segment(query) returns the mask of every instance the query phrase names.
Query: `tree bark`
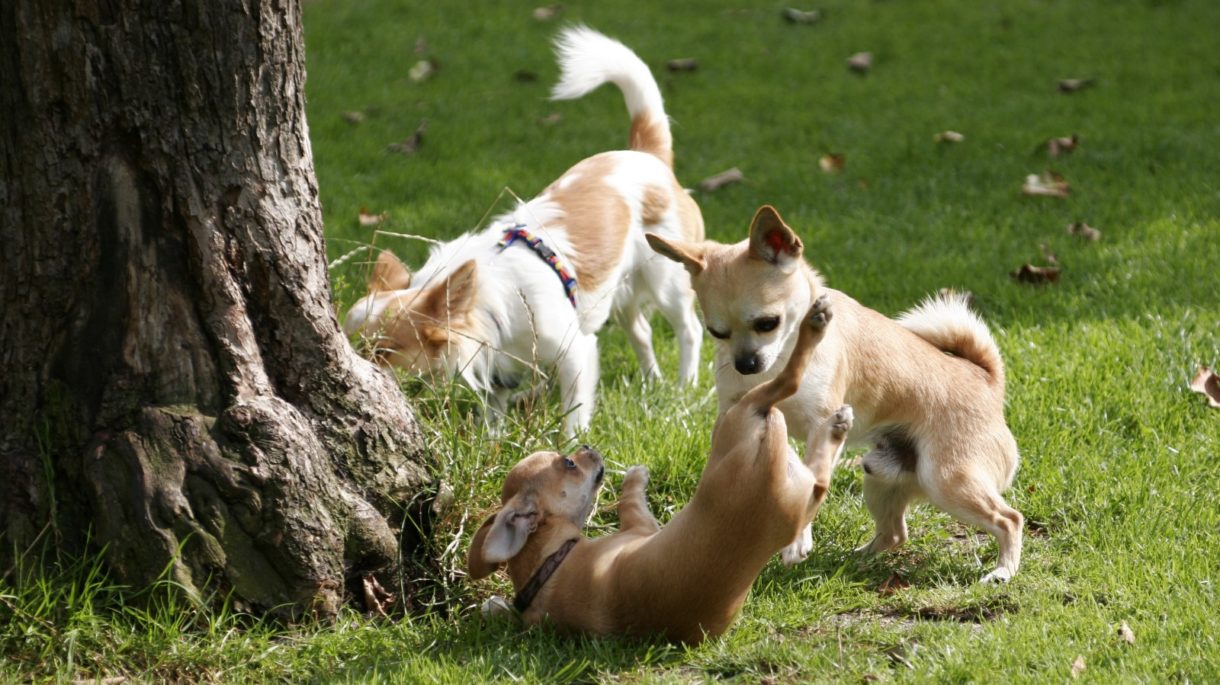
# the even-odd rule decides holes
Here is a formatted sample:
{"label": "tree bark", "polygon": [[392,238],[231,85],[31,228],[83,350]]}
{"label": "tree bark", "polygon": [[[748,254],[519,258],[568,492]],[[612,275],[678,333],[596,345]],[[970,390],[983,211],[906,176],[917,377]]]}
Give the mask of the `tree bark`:
{"label": "tree bark", "polygon": [[352,583],[372,573],[393,573],[420,542],[406,516],[426,498],[431,479],[420,428],[392,379],[353,353],[332,310],[315,174],[304,111],[304,57],[298,0],[10,0],[0,4],[0,416],[0,572],[40,539],[72,551],[104,548],[113,573],[139,587],[165,574],[191,593],[232,593],[247,605],[290,615],[335,613]]}

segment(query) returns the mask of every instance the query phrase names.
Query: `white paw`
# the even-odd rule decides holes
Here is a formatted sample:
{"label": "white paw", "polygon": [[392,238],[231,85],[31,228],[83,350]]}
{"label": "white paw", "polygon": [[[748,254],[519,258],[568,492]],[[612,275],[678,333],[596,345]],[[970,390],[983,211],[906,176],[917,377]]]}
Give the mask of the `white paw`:
{"label": "white paw", "polygon": [[812,542],[811,525],[807,525],[792,543],[781,550],[781,559],[786,566],[792,566],[806,559],[812,548]]}
{"label": "white paw", "polygon": [[511,617],[514,613],[512,608],[504,598],[498,595],[493,595],[481,605],[480,610],[484,619],[497,620],[506,617]]}
{"label": "white paw", "polygon": [[999,567],[981,578],[980,584],[994,584],[1005,583],[1011,580],[1013,576],[1012,572],[1007,567]]}

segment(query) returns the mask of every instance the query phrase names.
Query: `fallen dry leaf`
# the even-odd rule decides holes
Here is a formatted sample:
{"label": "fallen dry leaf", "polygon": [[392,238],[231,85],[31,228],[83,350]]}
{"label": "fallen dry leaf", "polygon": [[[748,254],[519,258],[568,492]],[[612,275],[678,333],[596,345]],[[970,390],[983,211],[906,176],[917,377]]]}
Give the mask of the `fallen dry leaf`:
{"label": "fallen dry leaf", "polygon": [[364,113],[357,111],[348,111],[341,114],[344,120],[353,125],[362,123],[365,119]]}
{"label": "fallen dry leaf", "polygon": [[667,70],[674,72],[692,72],[698,69],[698,61],[694,58],[678,58],[667,61]]}
{"label": "fallen dry leaf", "polygon": [[829,153],[822,156],[819,160],[819,168],[826,173],[836,173],[840,172],[844,169],[846,162],[845,154],[841,153]]}
{"label": "fallen dry leaf", "polygon": [[1071,93],[1076,92],[1091,86],[1094,84],[1094,79],[1063,79],[1058,82],[1058,88],[1061,93]]}
{"label": "fallen dry leaf", "polygon": [[1072,235],[1077,235],[1089,241],[1096,241],[1100,239],[1101,235],[1101,231],[1082,222],[1074,222],[1067,225],[1067,232]]}
{"label": "fallen dry leaf", "polygon": [[1191,382],[1189,387],[1193,391],[1205,395],[1208,401],[1208,406],[1215,408],[1220,408],[1220,379],[1211,368],[1202,365],[1198,370],[1195,377]]}
{"label": "fallen dry leaf", "polygon": [[847,59],[848,68],[858,73],[866,73],[871,69],[873,62],[873,57],[872,52],[857,52]]}
{"label": "fallen dry leaf", "polygon": [[423,143],[424,135],[428,125],[428,119],[423,119],[412,134],[404,142],[390,144],[387,148],[389,151],[403,154],[409,156],[414,154]]}
{"label": "fallen dry leaf", "polygon": [[553,20],[561,14],[563,10],[563,4],[551,4],[551,5],[536,7],[531,14],[536,21],[545,22]]}
{"label": "fallen dry leaf", "polygon": [[896,572],[881,583],[878,589],[879,596],[887,596],[892,595],[899,591],[907,588],[911,586],[910,582],[900,576]]}
{"label": "fallen dry leaf", "polygon": [[1021,190],[1024,195],[1064,198],[1070,195],[1070,186],[1061,176],[1051,170],[1040,175],[1032,174],[1027,176]]}
{"label": "fallen dry leaf", "polygon": [[1074,151],[1079,142],[1079,137],[1076,133],[1070,136],[1058,137],[1053,137],[1047,140],[1045,144],[1049,155],[1055,157]]}
{"label": "fallen dry leaf", "polygon": [[387,614],[386,608],[392,604],[395,598],[394,595],[384,589],[380,584],[375,577],[370,574],[363,577],[363,586],[366,611],[384,616],[388,615]]}
{"label": "fallen dry leaf", "polygon": [[1010,274],[1013,279],[1020,283],[1039,284],[1052,283],[1057,282],[1060,272],[1060,268],[1053,266],[1036,266],[1026,263]]}
{"label": "fallen dry leaf", "polygon": [[799,24],[813,24],[820,20],[821,14],[819,10],[811,10],[805,11],[794,8],[786,8],[783,12],[783,18],[790,23]]}
{"label": "fallen dry leaf", "polygon": [[358,219],[359,225],[366,227],[380,225],[387,217],[386,213],[374,214],[364,207],[361,207],[358,212]]}
{"label": "fallen dry leaf", "polygon": [[739,182],[744,180],[744,175],[736,166],[725,171],[709,177],[703,180],[698,184],[698,188],[702,191],[707,192],[713,192],[724,186]]}
{"label": "fallen dry leaf", "polygon": [[939,144],[948,143],[959,143],[964,141],[964,135],[958,131],[947,130],[935,134],[934,141]]}
{"label": "fallen dry leaf", "polygon": [[1128,644],[1135,644],[1135,637],[1134,633],[1126,621],[1123,621],[1117,631],[1120,638]]}
{"label": "fallen dry leaf", "polygon": [[1073,679],[1077,678],[1087,669],[1084,658],[1082,655],[1076,657],[1071,666],[1071,675]]}
{"label": "fallen dry leaf", "polygon": [[559,122],[563,118],[560,112],[553,112],[539,119],[539,123],[545,126],[553,125]]}
{"label": "fallen dry leaf", "polygon": [[414,82],[421,82],[427,79],[435,73],[440,66],[434,59],[425,59],[417,62],[410,69],[408,73],[409,78]]}

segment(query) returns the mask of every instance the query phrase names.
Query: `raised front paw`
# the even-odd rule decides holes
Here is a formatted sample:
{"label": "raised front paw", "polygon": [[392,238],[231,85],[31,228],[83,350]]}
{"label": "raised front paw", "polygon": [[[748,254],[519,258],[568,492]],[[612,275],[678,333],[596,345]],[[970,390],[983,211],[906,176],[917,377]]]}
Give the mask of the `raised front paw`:
{"label": "raised front paw", "polygon": [[638,487],[642,488],[646,486],[650,476],[648,468],[643,465],[635,465],[628,468],[624,476],[623,487],[625,489],[629,487]]}
{"label": "raised front paw", "polygon": [[818,297],[810,308],[807,320],[810,326],[815,330],[823,330],[833,317],[831,307],[831,302],[828,294],[823,294]]}
{"label": "raised front paw", "polygon": [[854,414],[851,406],[844,404],[830,417],[831,433],[832,440],[838,441],[843,439],[851,429],[854,421]]}

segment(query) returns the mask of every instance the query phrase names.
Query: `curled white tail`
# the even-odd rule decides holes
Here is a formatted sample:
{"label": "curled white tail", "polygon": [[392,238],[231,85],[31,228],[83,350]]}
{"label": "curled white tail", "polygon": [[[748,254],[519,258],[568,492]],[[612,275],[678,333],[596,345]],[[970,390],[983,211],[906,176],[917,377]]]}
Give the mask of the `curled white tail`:
{"label": "curled white tail", "polygon": [[581,97],[607,82],[613,83],[622,91],[631,120],[630,148],[652,154],[672,167],[672,138],[659,87],[646,64],[633,52],[621,43],[587,27],[575,26],[563,30],[556,39],[556,50],[561,72],[560,80],[552,90],[552,99],[575,99]]}
{"label": "curled white tail", "polygon": [[966,296],[955,293],[931,297],[899,317],[898,323],[940,349],[967,360],[983,369],[993,386],[1004,388],[1004,365],[997,345],[987,326],[968,306]]}

